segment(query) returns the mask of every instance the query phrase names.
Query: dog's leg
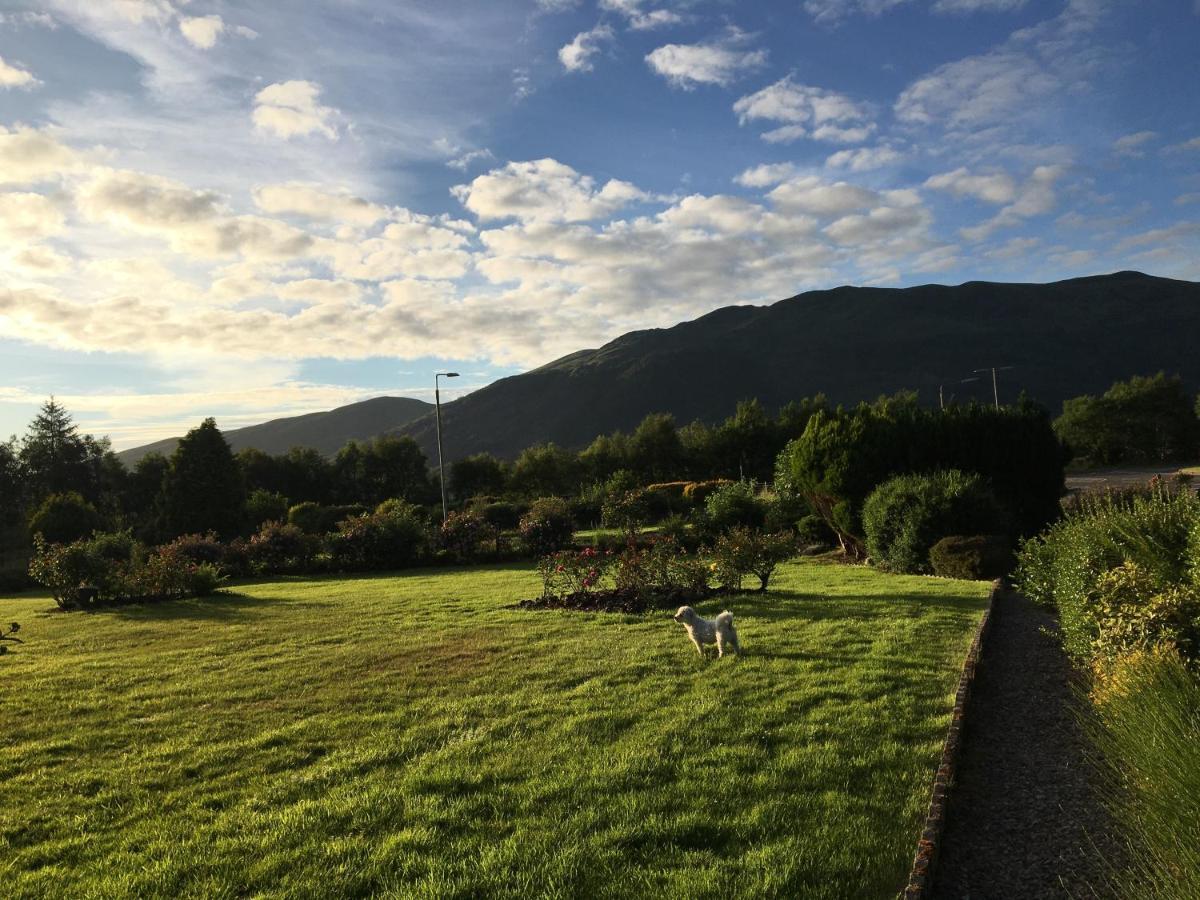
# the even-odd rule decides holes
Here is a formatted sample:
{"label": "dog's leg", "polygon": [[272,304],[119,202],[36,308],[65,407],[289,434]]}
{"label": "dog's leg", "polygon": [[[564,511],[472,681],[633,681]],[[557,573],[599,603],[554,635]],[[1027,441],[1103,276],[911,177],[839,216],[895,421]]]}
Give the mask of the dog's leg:
{"label": "dog's leg", "polygon": [[722,631],[718,630],[716,634],[716,644],[718,651],[718,659],[723,658],[725,646],[725,637]]}
{"label": "dog's leg", "polygon": [[700,642],[696,637],[692,636],[691,639],[695,646],[700,656],[704,658],[705,654],[704,653],[703,648]]}

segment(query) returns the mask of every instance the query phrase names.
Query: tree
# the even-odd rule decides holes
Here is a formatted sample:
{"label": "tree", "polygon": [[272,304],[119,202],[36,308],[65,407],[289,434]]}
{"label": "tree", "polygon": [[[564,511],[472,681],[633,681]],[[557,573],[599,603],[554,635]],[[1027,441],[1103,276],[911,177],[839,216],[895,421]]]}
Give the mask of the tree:
{"label": "tree", "polygon": [[582,478],[586,483],[602,482],[607,480],[613,473],[628,468],[630,456],[629,437],[617,430],[611,434],[598,436],[578,455]]}
{"label": "tree", "polygon": [[223,537],[232,537],[238,533],[244,518],[245,490],[241,471],[229,445],[212,418],[208,418],[182,438],[170,461],[163,485],[163,504],[166,528],[170,537],[193,533],[204,533],[211,530]]}
{"label": "tree", "polygon": [[28,501],[36,503],[49,494],[75,491],[94,500],[97,486],[97,468],[99,460],[108,449],[107,442],[80,435],[68,412],[52,398],[44,403],[30,426],[21,444],[19,458]]}
{"label": "tree", "polygon": [[1192,397],[1178,376],[1170,377],[1161,372],[1151,377],[1136,376],[1126,382],[1117,382],[1100,397],[1085,395],[1064,401],[1062,414],[1054,423],[1055,431],[1077,456],[1086,458],[1090,463],[1106,465],[1135,462],[1154,462],[1192,459],[1200,448],[1200,424]]}
{"label": "tree", "polygon": [[344,500],[374,505],[388,499],[398,498],[413,503],[427,503],[433,498],[433,487],[425,455],[411,436],[397,437],[386,435],[364,442],[351,441],[338,453],[334,465]]}
{"label": "tree", "polygon": [[163,536],[164,528],[162,502],[166,475],[170,467],[170,462],[162,453],[152,452],[140,458],[127,478],[122,507],[127,519],[134,524],[138,537],[148,542],[155,542]]}
{"label": "tree", "polygon": [[513,466],[511,480],[513,490],[526,497],[566,496],[575,493],[579,486],[579,463],[576,454],[551,443],[526,448],[519,456]]}
{"label": "tree", "polygon": [[673,416],[661,412],[646,416],[631,435],[629,441],[629,467],[639,474],[646,483],[672,480],[678,478],[683,468],[684,459],[683,448]]}
{"label": "tree", "polygon": [[19,519],[22,506],[20,466],[15,436],[7,442],[0,442],[0,528],[15,524]]}
{"label": "tree", "polygon": [[465,501],[477,496],[495,496],[504,493],[507,476],[506,468],[502,462],[489,453],[479,453],[456,461],[451,464],[449,474],[449,486],[451,494],[459,501]]}
{"label": "tree", "polygon": [[45,498],[30,518],[29,530],[32,535],[41,534],[48,543],[64,544],[90,536],[96,530],[101,529],[103,522],[99,512],[76,491],[52,494]]}

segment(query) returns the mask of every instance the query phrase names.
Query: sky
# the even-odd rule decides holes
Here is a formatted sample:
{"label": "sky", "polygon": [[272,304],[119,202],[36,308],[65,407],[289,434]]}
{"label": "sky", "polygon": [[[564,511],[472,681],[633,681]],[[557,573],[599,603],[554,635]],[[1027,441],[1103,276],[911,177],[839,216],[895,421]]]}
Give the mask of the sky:
{"label": "sky", "polygon": [[53,393],[86,432],[109,435],[118,450],[182,432],[210,414],[226,429],[386,394],[431,398],[434,371],[460,371],[442,396],[454,396],[635,329],[667,326],[732,303],[765,303],[836,284],[895,286],[975,280],[1042,281],[1127,269],[1200,281],[1200,0],[758,0],[276,0],[0,0],[0,436],[23,432],[41,402]]}

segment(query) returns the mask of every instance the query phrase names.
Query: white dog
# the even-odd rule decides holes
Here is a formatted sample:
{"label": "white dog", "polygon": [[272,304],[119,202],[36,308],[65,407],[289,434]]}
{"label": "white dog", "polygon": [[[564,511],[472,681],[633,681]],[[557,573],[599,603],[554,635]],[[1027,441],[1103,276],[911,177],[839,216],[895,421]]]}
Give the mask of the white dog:
{"label": "white dog", "polygon": [[691,606],[681,606],[673,617],[674,621],[682,623],[701,656],[705,655],[704,646],[716,643],[719,657],[723,657],[726,647],[739,655],[741,651],[733,621],[733,615],[728,611],[723,611],[713,619],[702,618]]}

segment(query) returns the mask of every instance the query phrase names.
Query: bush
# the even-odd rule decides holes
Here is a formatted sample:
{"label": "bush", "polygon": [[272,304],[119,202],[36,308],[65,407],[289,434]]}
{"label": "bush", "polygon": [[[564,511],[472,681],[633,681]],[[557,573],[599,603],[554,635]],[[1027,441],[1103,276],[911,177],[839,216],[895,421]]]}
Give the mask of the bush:
{"label": "bush", "polygon": [[704,507],[709,496],[720,487],[733,483],[726,479],[716,479],[706,481],[690,482],[682,488],[682,498],[691,505],[694,510]]}
{"label": "bush", "polygon": [[1089,602],[1097,626],[1090,653],[1093,661],[1102,664],[1136,651],[1149,651],[1161,645],[1176,649],[1187,658],[1196,659],[1200,644],[1200,589],[1193,585],[1162,585],[1148,572],[1131,560],[1099,576]]}
{"label": "bush", "polygon": [[485,521],[497,530],[510,530],[518,527],[523,511],[520,505],[510,502],[492,502],[478,508]]}
{"label": "bush", "polygon": [[931,548],[929,558],[933,574],[942,577],[969,580],[989,580],[1006,576],[1013,567],[1013,555],[1007,537],[993,535],[978,535],[974,536],[951,536],[941,539]]}
{"label": "bush", "polygon": [[617,528],[629,534],[635,533],[651,521],[652,517],[647,491],[636,488],[608,495],[604,502],[601,520],[603,525],[610,528]]}
{"label": "bush", "polygon": [[[1192,582],[1193,571],[1189,571],[1189,557],[1200,515],[1200,499],[1189,492],[1174,492],[1162,487],[1147,495],[1096,497],[1085,499],[1074,512],[1037,537],[1026,541],[1019,550],[1016,583],[1033,601],[1056,607],[1059,613],[1063,643],[1069,654],[1082,663],[1091,661],[1102,632],[1101,614],[1121,592],[1116,592],[1121,576],[1100,583],[1111,571],[1133,563],[1138,573],[1137,605],[1148,601],[1150,597]],[[1119,606],[1134,605],[1122,601]]]}
{"label": "bush", "polygon": [[429,552],[429,532],[418,508],[403,501],[390,500],[381,503],[373,513],[350,517],[340,522],[337,531],[331,537],[330,545],[334,564],[345,571],[399,568],[417,563]]}
{"label": "bush", "polygon": [[83,498],[81,494],[73,491],[48,495],[29,519],[29,530],[31,534],[42,534],[49,543],[69,543],[86,537],[102,527],[102,518],[94,506]]}
{"label": "bush", "polygon": [[580,550],[561,550],[542,557],[537,568],[543,583],[543,597],[565,597],[575,593],[591,591],[600,587],[603,580],[614,564],[613,554],[600,552],[589,546]]}
{"label": "bush", "polygon": [[862,513],[868,553],[876,564],[891,571],[909,573],[930,573],[930,548],[943,537],[962,534],[996,533],[1003,530],[1003,515],[995,499],[980,476],[951,470],[926,474],[901,475],[884,482],[866,500]]}
{"label": "bush", "polygon": [[246,553],[250,569],[256,574],[271,574],[300,573],[310,570],[319,546],[318,538],[302,531],[298,526],[277,520],[266,521],[246,544]]}
{"label": "bush", "polygon": [[266,522],[287,520],[290,512],[287,499],[281,494],[260,488],[255,490],[248,496],[245,506],[245,514],[247,523],[251,531],[257,530]]}
{"label": "bush", "polygon": [[708,526],[714,533],[720,533],[736,527],[762,528],[765,518],[765,505],[760,501],[751,485],[745,481],[724,483],[714,488],[709,494],[705,502],[705,509]]}
{"label": "bush", "polygon": [[519,529],[523,545],[528,552],[540,557],[568,546],[572,541],[574,530],[574,522],[570,514],[566,501],[556,497],[543,497],[533,502],[529,510],[519,521]]}
{"label": "bush", "polygon": [[796,524],[796,534],[798,542],[803,545],[812,545],[816,544],[827,545],[833,544],[836,540],[836,536],[822,517],[814,514],[810,514],[800,518]]}
{"label": "bush", "polygon": [[314,535],[324,534],[334,531],[340,522],[350,517],[363,515],[368,509],[360,505],[324,506],[311,502],[304,502],[291,507],[287,515],[288,523],[297,527],[307,534]]}
{"label": "bush", "polygon": [[812,514],[810,508],[803,498],[793,492],[777,491],[764,501],[764,529],[771,532],[796,531],[800,520]]}
{"label": "bush", "polygon": [[95,556],[86,542],[78,541],[67,544],[53,544],[46,541],[42,534],[38,533],[34,539],[34,554],[30,562],[29,573],[33,579],[50,590],[53,598],[60,609],[77,608],[80,604],[79,588],[105,580],[107,569],[103,561]]}
{"label": "bush", "polygon": [[189,563],[194,565],[207,564],[219,566],[225,561],[226,548],[212,531],[202,535],[198,534],[184,535],[177,538],[168,545]]}
{"label": "bush", "polygon": [[483,542],[494,536],[494,531],[481,514],[473,510],[451,512],[439,528],[439,543],[441,547],[453,553],[458,559],[467,560],[476,558],[481,553]]}
{"label": "bush", "polygon": [[713,570],[719,582],[729,590],[740,590],[745,576],[754,574],[759,580],[759,591],[766,592],[771,577],[780,563],[795,555],[795,538],[788,533],[766,534],[743,526],[734,528],[719,537],[713,549]]}

